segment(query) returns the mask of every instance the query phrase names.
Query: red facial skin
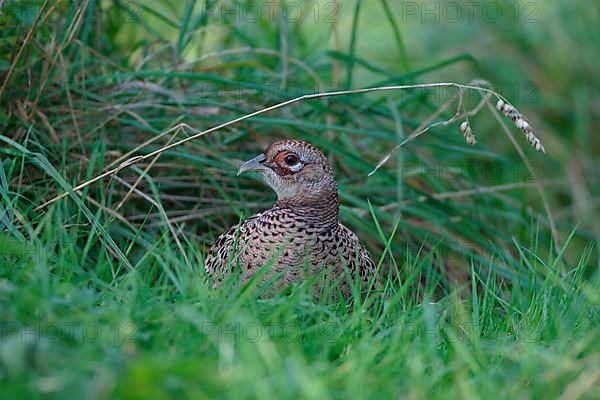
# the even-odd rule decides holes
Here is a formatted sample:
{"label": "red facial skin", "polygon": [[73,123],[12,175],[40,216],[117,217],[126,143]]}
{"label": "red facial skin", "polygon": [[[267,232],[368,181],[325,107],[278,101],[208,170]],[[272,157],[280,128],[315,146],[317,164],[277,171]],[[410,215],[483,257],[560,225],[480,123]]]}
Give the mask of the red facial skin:
{"label": "red facial skin", "polygon": [[271,168],[280,176],[287,175],[292,175],[299,171],[293,171],[290,167],[285,161],[286,156],[291,155],[289,154],[295,155],[294,153],[286,151],[282,151],[274,157]]}

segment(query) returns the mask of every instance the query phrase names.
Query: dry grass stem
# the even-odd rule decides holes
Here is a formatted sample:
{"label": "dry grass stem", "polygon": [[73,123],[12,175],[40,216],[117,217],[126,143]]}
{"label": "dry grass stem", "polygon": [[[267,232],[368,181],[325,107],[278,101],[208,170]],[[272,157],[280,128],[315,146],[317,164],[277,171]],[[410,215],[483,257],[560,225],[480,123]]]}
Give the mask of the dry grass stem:
{"label": "dry grass stem", "polygon": [[[486,87],[490,83],[480,80],[474,80],[468,85],[463,85],[453,86],[458,89],[458,93],[443,104],[422,123],[405,139],[397,145],[385,156],[378,162],[376,166],[367,176],[371,176],[380,168],[397,152],[399,148],[404,146],[411,141],[435,127],[440,125],[444,126],[454,122],[461,118],[467,118],[475,115],[489,102],[489,98],[493,95],[499,98],[501,97],[498,93]],[[482,95],[481,99],[473,109],[466,111],[463,102],[464,93],[466,89],[470,89],[475,90]],[[441,116],[458,99],[458,104],[456,111],[452,117],[444,121],[432,122],[437,118]]]}

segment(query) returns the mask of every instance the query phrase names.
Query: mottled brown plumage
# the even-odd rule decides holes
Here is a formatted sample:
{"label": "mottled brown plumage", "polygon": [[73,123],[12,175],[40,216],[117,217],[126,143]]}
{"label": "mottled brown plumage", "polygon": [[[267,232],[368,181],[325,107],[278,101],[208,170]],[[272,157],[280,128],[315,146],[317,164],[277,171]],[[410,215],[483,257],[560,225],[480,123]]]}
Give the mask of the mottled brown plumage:
{"label": "mottled brown plumage", "polygon": [[[273,278],[272,288],[282,288],[293,282],[305,281],[307,270],[315,278],[322,273],[340,289],[343,296],[347,297],[351,290],[348,277],[358,282],[364,290],[370,282],[378,285],[374,263],[354,233],[338,221],[339,203],[337,185],[328,161],[317,148],[306,142],[291,140],[275,142],[262,154],[242,165],[237,175],[247,171],[257,171],[277,194],[278,199],[272,208],[249,218],[240,225],[232,227],[218,238],[211,248],[205,262],[205,269],[218,287],[229,271],[240,268],[243,282],[248,282],[264,265],[267,269],[262,277],[263,282]],[[315,285],[316,297],[321,285]]]}

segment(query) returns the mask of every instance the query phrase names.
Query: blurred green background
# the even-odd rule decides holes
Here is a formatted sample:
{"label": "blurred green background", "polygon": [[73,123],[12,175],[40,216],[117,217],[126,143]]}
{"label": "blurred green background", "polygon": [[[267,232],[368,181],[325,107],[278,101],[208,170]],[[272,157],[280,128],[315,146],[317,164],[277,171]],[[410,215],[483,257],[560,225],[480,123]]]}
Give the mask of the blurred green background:
{"label": "blurred green background", "polygon": [[[598,380],[598,304],[600,215],[599,128],[600,3],[567,1],[402,1],[398,0],[180,1],[0,1],[0,212],[0,300],[1,304],[0,383],[9,396],[164,398],[175,395],[187,397],[297,398],[403,396],[415,398],[501,396],[506,398],[593,397]],[[235,177],[237,166],[280,138],[304,138],[321,148],[333,164],[340,189],[342,221],[353,229],[390,277],[384,293],[390,303],[331,306],[312,304],[301,289],[288,299],[262,300],[237,287],[226,293],[209,291],[202,268],[206,249],[221,232],[245,216],[270,207],[276,196],[250,177]],[[86,187],[76,195],[71,189],[135,155],[144,155],[197,132],[303,94],[380,86],[440,82],[467,83],[484,79],[524,114],[545,146],[546,154],[535,152],[512,122],[486,106],[469,119],[478,144],[467,146],[458,127],[463,119],[444,125],[458,107],[455,88],[398,90],[303,101],[200,137]],[[302,334],[333,326],[335,341],[289,341],[283,337],[233,346],[206,332],[204,324],[233,324],[242,322],[267,326],[300,322]],[[379,170],[369,177],[377,163],[413,132],[433,123],[437,125],[392,154]],[[476,324],[476,338],[463,343],[447,339],[457,332],[455,323]],[[98,327],[104,340],[93,340],[67,329],[73,321]],[[463,106],[473,108],[481,98],[475,91],[465,93]],[[417,333],[435,327],[441,341],[426,341]],[[64,191],[71,195],[41,210],[36,207]],[[60,341],[48,341],[48,324],[59,325]],[[31,341],[27,328],[46,339]]]}

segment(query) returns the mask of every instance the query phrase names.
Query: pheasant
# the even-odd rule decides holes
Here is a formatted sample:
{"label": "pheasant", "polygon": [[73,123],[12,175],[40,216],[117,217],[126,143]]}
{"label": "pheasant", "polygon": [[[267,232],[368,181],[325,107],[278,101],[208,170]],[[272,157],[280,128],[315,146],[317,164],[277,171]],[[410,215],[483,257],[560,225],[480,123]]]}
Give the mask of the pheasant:
{"label": "pheasant", "polygon": [[[263,153],[241,165],[237,175],[250,171],[258,173],[277,194],[277,200],[271,209],[254,215],[220,235],[209,251],[205,263],[206,272],[217,288],[229,272],[239,267],[242,280],[245,285],[263,266],[269,270],[260,272],[260,281],[272,283],[271,289],[282,289],[290,284],[306,281],[308,271],[312,277],[323,277],[335,283],[334,289],[336,293],[338,288],[344,298],[348,298],[352,290],[351,279],[357,282],[363,291],[370,286],[379,287],[375,266],[367,251],[353,232],[338,221],[339,202],[337,185],[330,165],[321,151],[310,143],[294,140],[283,140],[271,144]],[[319,299],[322,284],[318,284],[313,287],[315,297]]]}

